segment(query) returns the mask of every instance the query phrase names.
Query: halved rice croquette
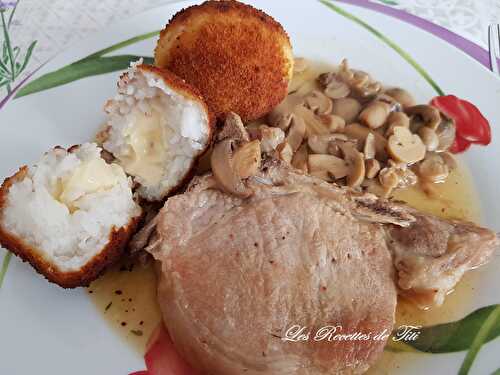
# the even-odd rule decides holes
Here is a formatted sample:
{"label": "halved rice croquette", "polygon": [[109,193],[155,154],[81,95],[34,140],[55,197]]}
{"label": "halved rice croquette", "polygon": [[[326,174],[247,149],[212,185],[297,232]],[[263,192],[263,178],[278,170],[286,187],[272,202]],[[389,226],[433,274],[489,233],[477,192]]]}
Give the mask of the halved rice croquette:
{"label": "halved rice croquette", "polygon": [[173,74],[163,69],[145,65],[133,64],[128,72],[123,75],[118,83],[118,94],[114,99],[107,102],[105,109],[108,114],[106,137],[103,147],[112,154],[116,160],[138,185],[138,195],[149,201],[160,201],[183,185],[191,176],[198,158],[209,148],[214,124],[214,119],[198,91]]}
{"label": "halved rice croquette", "polygon": [[293,72],[293,56],[290,41],[283,27],[269,15],[248,5],[233,1],[208,1],[203,4],[187,8],[176,14],[161,33],[155,52],[155,65],[168,69],[199,89],[218,118],[231,111],[239,114],[245,122],[261,117],[270,111],[286,97],[289,83]]}
{"label": "halved rice croquette", "polygon": [[131,186],[131,181],[118,164],[107,164],[101,157],[101,149],[94,144],[88,143],[67,150],[57,147],[45,154],[37,164],[31,167],[24,166],[13,176],[5,180],[0,189],[0,244],[30,264],[50,281],[66,288],[85,286],[97,278],[104,268],[117,260],[122,254],[128,242],[136,229],[142,214],[140,206],[134,201]]}

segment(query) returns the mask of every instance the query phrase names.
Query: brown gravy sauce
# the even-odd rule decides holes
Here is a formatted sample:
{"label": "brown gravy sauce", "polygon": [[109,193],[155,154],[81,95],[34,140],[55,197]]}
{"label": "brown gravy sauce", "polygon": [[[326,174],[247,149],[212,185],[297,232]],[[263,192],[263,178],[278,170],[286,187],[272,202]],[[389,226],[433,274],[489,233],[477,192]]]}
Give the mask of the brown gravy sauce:
{"label": "brown gravy sauce", "polygon": [[[89,296],[108,323],[124,340],[136,349],[140,354],[144,353],[148,338],[161,319],[159,308],[156,299],[156,277],[151,263],[147,265],[122,263],[109,270],[88,288]],[[410,205],[423,211],[447,218],[457,218],[480,222],[480,205],[469,173],[465,165],[459,161],[459,168],[453,171],[444,183],[435,185],[437,197],[430,199],[418,186],[396,192],[395,198],[406,202]],[[398,302],[396,324],[429,325],[455,320],[464,316],[468,307],[468,302],[476,284],[477,273],[469,271],[454,291],[448,296],[443,306],[426,311],[420,310],[404,300]],[[398,354],[386,351],[378,363],[369,370],[368,374],[387,374],[399,368],[404,368],[412,364],[399,360]],[[305,84],[314,87],[314,81],[318,74],[329,70],[329,65],[319,64],[296,78],[291,87],[292,91]]]}

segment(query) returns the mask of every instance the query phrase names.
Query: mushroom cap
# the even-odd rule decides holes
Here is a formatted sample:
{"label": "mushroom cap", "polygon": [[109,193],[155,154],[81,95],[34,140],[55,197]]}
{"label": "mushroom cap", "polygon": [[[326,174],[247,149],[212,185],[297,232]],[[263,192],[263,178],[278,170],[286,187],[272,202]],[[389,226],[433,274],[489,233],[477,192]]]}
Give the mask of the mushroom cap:
{"label": "mushroom cap", "polygon": [[217,117],[231,111],[238,113],[245,122],[256,119],[266,114],[286,97],[289,83],[292,77],[294,61],[290,41],[283,27],[269,15],[248,5],[234,1],[207,1],[203,4],[189,7],[176,14],[161,32],[155,51],[155,65],[169,69],[200,90]]}
{"label": "mushroom cap", "polygon": [[411,94],[407,91],[401,88],[393,88],[386,91],[385,90],[385,94],[390,96],[393,98],[405,108],[411,107],[415,105],[416,104],[415,100]]}
{"label": "mushroom cap", "polygon": [[411,116],[417,116],[421,117],[424,122],[424,125],[429,127],[435,131],[441,123],[441,115],[438,109],[430,105],[415,105],[417,106],[410,107],[406,109],[406,113]]}

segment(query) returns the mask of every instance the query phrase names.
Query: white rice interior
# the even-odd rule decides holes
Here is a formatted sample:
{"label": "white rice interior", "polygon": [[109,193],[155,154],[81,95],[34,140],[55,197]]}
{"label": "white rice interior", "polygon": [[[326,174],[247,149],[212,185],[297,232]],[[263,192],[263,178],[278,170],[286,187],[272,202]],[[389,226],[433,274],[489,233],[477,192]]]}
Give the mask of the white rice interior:
{"label": "white rice interior", "polygon": [[[110,128],[108,139],[103,145],[105,149],[112,153],[125,170],[141,185],[138,190],[140,195],[149,200],[161,200],[170,190],[178,185],[189,171],[195,158],[205,149],[209,139],[209,120],[204,106],[199,102],[187,97],[167,86],[162,78],[150,72],[141,70],[136,68],[137,64],[133,64],[128,73],[128,77],[119,81],[118,95],[112,100],[107,103],[106,110],[109,114],[108,124]],[[136,119],[138,114],[150,117],[152,110],[161,111],[161,117],[161,147],[162,151],[161,159],[162,170],[160,178],[156,181],[147,180],[139,174],[129,170],[123,161],[134,153],[127,135],[133,127],[137,126]]]}
{"label": "white rice interior", "polygon": [[[14,184],[9,190],[2,220],[4,228],[44,254],[45,259],[59,268],[62,272],[77,271],[106,246],[112,229],[126,226],[132,218],[140,214],[141,210],[133,199],[130,180],[118,165],[113,166],[115,184],[92,192],[79,191],[77,183],[70,193],[74,206],[70,208],[57,199],[57,190],[61,188],[61,182],[70,179],[80,166],[100,158],[101,149],[94,144],[87,143],[79,147],[76,152],[70,153],[62,149],[55,149],[45,154],[35,166],[29,168],[27,176],[21,181]],[[108,173],[107,164],[101,171]]]}

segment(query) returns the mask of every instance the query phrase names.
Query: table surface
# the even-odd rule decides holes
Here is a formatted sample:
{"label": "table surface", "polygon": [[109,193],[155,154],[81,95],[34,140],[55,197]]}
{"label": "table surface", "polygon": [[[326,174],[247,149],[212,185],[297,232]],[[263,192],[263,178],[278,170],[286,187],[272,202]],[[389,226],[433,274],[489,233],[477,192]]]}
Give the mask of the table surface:
{"label": "table surface", "polygon": [[[108,25],[146,10],[173,2],[173,0],[52,0],[45,1],[34,0],[19,0],[14,19],[10,29],[10,33],[15,45],[20,46],[23,51],[34,40],[38,41],[35,51],[27,68],[27,72],[56,54],[69,45],[87,36],[98,32]],[[469,39],[486,48],[488,37],[487,30],[489,23],[500,23],[500,0],[372,0],[372,1],[386,4],[409,12],[445,27]],[[290,1],[288,0],[271,0],[275,1]]]}

